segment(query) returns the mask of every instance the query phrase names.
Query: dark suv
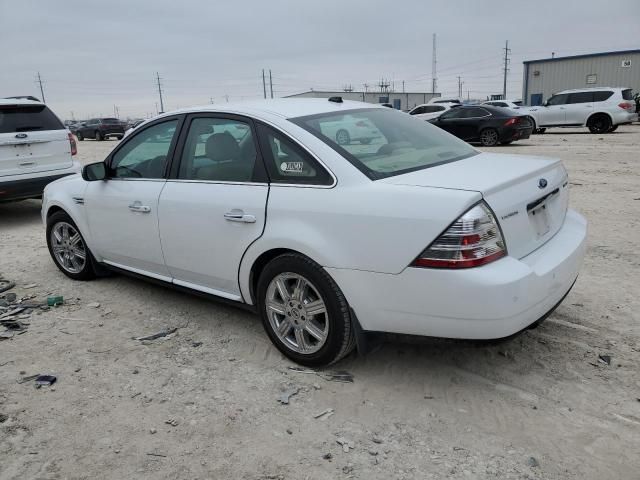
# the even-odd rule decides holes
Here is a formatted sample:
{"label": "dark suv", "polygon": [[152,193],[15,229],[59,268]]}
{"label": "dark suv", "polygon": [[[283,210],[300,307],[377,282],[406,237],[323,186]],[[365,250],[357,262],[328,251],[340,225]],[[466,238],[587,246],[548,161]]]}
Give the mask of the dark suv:
{"label": "dark suv", "polygon": [[110,137],[115,137],[120,140],[124,137],[125,129],[125,124],[116,118],[93,118],[84,123],[75,130],[75,133],[79,141],[89,138],[101,141]]}

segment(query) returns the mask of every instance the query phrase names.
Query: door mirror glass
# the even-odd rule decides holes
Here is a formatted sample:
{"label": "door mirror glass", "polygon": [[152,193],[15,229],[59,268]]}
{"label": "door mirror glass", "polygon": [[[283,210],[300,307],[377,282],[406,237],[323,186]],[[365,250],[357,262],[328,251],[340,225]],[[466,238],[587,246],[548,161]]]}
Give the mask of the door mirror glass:
{"label": "door mirror glass", "polygon": [[82,178],[86,181],[95,181],[102,180],[106,179],[106,167],[103,161],[91,164],[85,165],[82,169]]}

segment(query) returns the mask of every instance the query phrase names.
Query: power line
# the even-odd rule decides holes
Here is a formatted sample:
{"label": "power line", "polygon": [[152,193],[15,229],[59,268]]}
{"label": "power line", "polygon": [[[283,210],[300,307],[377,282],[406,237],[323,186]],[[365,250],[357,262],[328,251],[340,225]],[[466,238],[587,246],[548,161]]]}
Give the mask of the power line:
{"label": "power line", "polygon": [[159,74],[157,71],[157,83],[159,96],[160,102],[160,111],[157,113],[164,113],[163,95],[162,94],[161,80],[159,76]]}
{"label": "power line", "polygon": [[504,73],[503,86],[503,99],[506,99],[507,83],[508,64],[510,63],[509,55],[511,51],[508,46],[508,40],[507,40],[505,45],[504,52],[504,65],[503,69]]}
{"label": "power line", "polygon": [[436,35],[434,32],[433,37],[432,62],[432,93],[435,94],[437,89],[436,67],[437,63],[436,56]]}
{"label": "power line", "polygon": [[273,99],[273,88],[272,73],[270,68],[269,70],[269,74],[270,92],[270,98]]}
{"label": "power line", "polygon": [[262,76],[263,90],[263,94],[265,100],[267,98],[266,89],[265,71],[266,70],[262,69]]}
{"label": "power line", "polygon": [[43,85],[40,73],[39,71],[37,74],[37,82],[35,83],[38,83],[40,88],[42,98],[42,102],[45,103],[46,103],[45,98],[43,87]]}

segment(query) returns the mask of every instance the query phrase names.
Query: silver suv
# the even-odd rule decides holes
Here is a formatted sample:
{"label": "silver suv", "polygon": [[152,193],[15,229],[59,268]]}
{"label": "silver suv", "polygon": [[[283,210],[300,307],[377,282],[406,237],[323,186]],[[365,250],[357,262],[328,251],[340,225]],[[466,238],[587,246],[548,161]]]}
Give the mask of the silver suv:
{"label": "silver suv", "polygon": [[591,132],[599,134],[615,131],[619,125],[628,124],[638,119],[631,89],[625,88],[596,87],[583,89],[566,90],[553,95],[542,106],[538,106],[526,108],[526,113],[532,117],[535,122],[534,129],[537,133],[543,133],[548,127],[588,127]]}
{"label": "silver suv", "polygon": [[0,202],[41,197],[45,186],[56,179],[79,172],[80,164],[72,158],[77,153],[75,139],[58,118],[46,105],[38,101],[25,98],[0,99]]}

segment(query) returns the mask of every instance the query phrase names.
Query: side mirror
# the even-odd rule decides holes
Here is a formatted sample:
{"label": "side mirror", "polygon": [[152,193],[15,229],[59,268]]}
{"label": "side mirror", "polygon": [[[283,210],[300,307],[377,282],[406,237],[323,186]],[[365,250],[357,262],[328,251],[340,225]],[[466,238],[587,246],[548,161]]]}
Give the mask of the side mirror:
{"label": "side mirror", "polygon": [[544,101],[542,105],[544,107],[550,106],[549,105],[548,101]]}
{"label": "side mirror", "polygon": [[106,167],[104,162],[98,162],[86,165],[82,169],[81,173],[82,177],[85,181],[93,181],[104,180],[107,178],[106,171]]}

